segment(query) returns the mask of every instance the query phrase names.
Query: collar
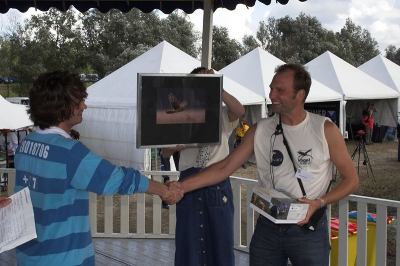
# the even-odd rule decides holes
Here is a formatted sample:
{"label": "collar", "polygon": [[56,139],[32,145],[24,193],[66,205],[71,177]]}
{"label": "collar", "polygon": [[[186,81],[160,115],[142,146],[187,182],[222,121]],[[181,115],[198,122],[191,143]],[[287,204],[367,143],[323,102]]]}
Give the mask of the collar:
{"label": "collar", "polygon": [[37,127],[35,131],[40,134],[57,134],[65,137],[66,138],[71,138],[69,134],[62,129],[58,127],[53,126],[53,127],[48,128],[43,130],[38,127]]}

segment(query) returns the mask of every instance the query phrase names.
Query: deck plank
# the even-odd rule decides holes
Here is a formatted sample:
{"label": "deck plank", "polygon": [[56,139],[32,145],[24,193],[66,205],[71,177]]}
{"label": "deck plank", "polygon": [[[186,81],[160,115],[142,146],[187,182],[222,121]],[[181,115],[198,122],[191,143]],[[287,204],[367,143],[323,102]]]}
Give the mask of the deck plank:
{"label": "deck plank", "polygon": [[[95,256],[96,266],[123,266],[127,265],[132,266],[147,266],[151,265],[158,266],[172,266],[174,262],[175,245],[173,239],[127,239],[105,238],[93,238],[93,244],[95,252]],[[15,250],[11,250],[1,253],[0,254],[0,266],[17,266],[15,254]],[[248,253],[235,250],[235,256],[236,262],[235,266],[249,266],[249,258]]]}

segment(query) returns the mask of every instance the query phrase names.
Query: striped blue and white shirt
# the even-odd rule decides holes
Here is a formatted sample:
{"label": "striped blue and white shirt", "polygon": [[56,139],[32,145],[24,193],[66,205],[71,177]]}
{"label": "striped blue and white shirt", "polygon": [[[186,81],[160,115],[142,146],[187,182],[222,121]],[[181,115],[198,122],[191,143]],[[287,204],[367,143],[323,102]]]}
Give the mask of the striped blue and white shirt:
{"label": "striped blue and white shirt", "polygon": [[89,224],[88,191],[103,195],[142,193],[148,189],[149,179],[132,168],[118,167],[96,155],[80,142],[71,139],[67,133],[59,128],[55,127],[45,130],[38,129],[27,136],[18,147],[15,155],[16,181],[15,192],[29,186],[34,212],[37,235],[37,239],[32,240],[16,248],[18,265],[94,265],[94,252]]}

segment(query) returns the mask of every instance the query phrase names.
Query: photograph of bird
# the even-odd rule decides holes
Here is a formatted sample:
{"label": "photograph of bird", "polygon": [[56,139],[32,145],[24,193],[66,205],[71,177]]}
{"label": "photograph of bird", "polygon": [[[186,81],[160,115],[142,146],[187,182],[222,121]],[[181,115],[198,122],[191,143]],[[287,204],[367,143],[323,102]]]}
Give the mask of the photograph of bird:
{"label": "photograph of bird", "polygon": [[177,98],[173,93],[169,93],[168,96],[169,101],[173,109],[174,110],[167,110],[166,113],[168,114],[172,114],[178,112],[184,111],[187,104],[187,101],[185,100],[181,102],[177,99]]}

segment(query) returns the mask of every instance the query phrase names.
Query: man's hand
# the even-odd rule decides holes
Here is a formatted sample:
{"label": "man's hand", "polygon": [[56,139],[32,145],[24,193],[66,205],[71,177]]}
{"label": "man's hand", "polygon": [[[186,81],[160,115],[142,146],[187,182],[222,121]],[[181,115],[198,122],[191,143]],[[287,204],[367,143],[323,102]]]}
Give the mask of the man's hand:
{"label": "man's hand", "polygon": [[184,192],[182,183],[181,183],[177,181],[172,181],[174,182],[168,182],[167,185],[170,190],[175,189],[179,189],[183,194],[186,192]]}
{"label": "man's hand", "polygon": [[0,196],[0,208],[2,208],[10,204],[12,200],[9,198],[4,196]]}
{"label": "man's hand", "polygon": [[301,202],[307,203],[309,204],[309,208],[308,209],[307,214],[304,220],[298,222],[297,225],[301,226],[308,223],[309,220],[316,210],[320,208],[321,206],[321,202],[319,199],[313,200],[312,200],[305,198],[299,198],[298,200]]}
{"label": "man's hand", "polygon": [[[179,191],[179,192],[181,196],[181,197],[178,201],[183,197],[184,195],[183,185],[179,182],[175,181],[171,182],[172,181],[168,181],[165,183],[170,191]],[[177,201],[176,202],[170,203],[169,204],[171,205],[176,203]],[[165,199],[164,201],[166,201]]]}
{"label": "man's hand", "polygon": [[171,205],[175,204],[180,201],[184,194],[183,191],[175,186],[170,186],[171,182],[172,184],[173,182],[168,181],[164,184],[168,187],[168,192],[166,197],[161,197],[162,200],[166,202],[167,202],[167,204]]}

